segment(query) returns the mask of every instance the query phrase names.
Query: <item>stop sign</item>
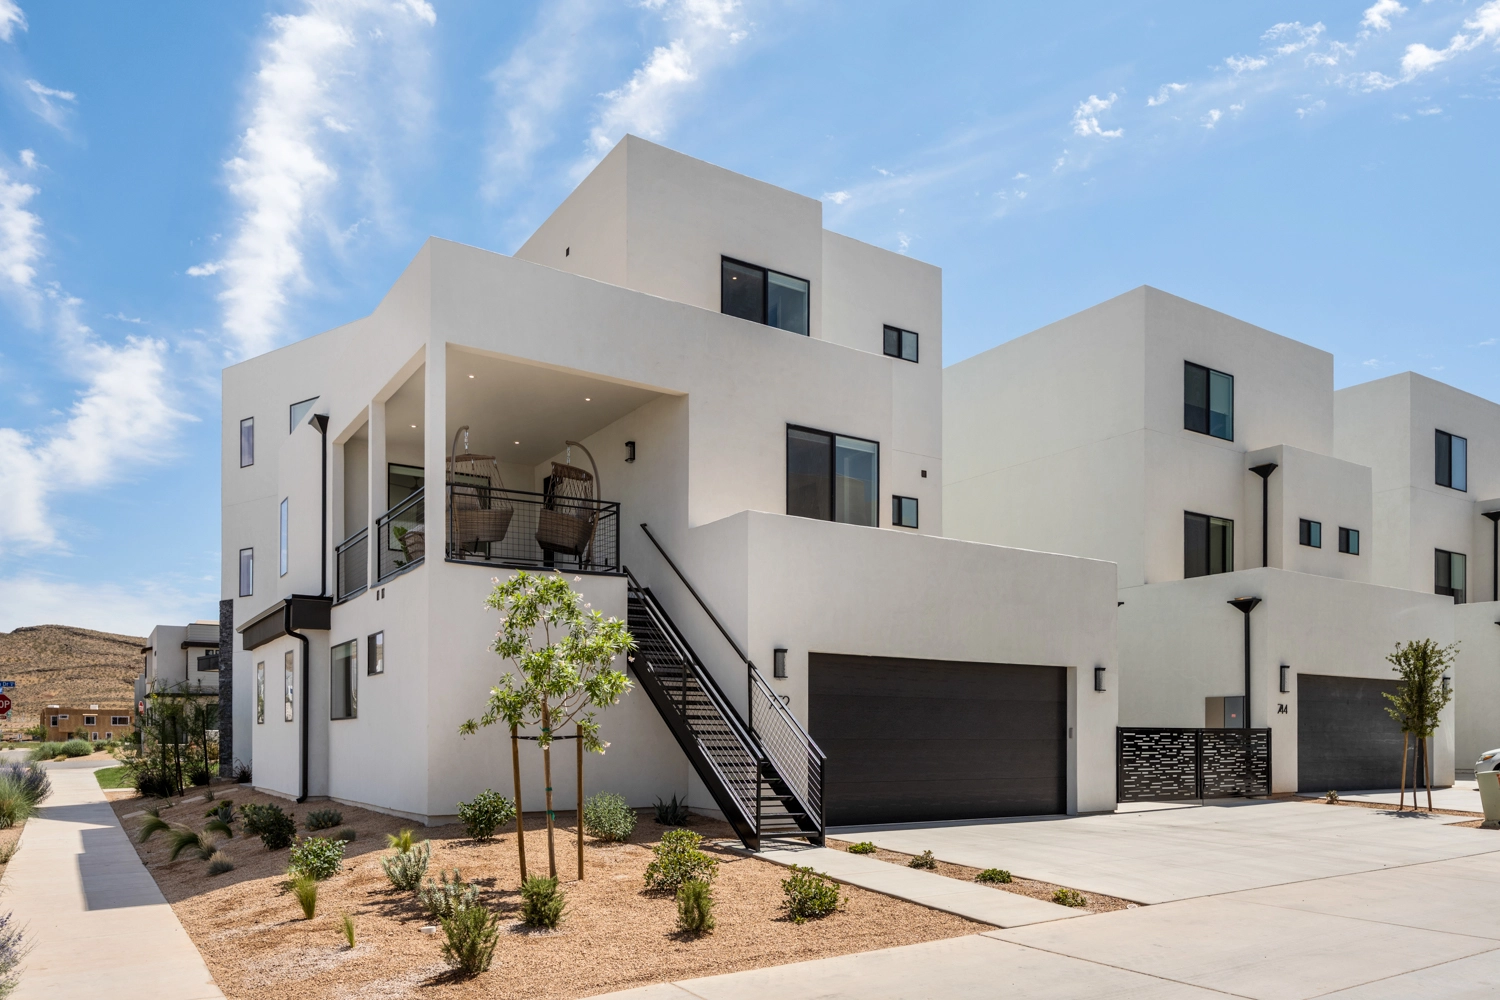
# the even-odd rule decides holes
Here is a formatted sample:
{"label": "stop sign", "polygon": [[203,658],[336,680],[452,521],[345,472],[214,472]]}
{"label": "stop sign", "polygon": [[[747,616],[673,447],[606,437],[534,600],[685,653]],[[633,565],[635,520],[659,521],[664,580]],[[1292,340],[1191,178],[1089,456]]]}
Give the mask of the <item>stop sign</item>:
{"label": "stop sign", "polygon": [[10,697],[0,692],[0,714],[4,714],[10,712],[12,705]]}

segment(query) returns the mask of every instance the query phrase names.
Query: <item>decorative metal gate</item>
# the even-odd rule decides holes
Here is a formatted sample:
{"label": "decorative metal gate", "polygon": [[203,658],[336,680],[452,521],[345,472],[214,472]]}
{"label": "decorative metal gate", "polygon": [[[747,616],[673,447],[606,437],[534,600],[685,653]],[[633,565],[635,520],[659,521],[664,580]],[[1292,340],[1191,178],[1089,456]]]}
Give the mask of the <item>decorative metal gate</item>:
{"label": "decorative metal gate", "polygon": [[1271,757],[1271,729],[1218,729],[1117,727],[1117,801],[1181,800],[1270,794]]}

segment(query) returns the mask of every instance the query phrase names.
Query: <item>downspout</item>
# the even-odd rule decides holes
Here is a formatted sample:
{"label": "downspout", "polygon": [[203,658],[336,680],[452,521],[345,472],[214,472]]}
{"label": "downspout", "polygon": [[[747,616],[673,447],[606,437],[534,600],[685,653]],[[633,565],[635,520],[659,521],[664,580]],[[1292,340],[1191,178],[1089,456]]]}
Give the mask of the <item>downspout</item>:
{"label": "downspout", "polygon": [[1250,468],[1251,472],[1259,476],[1262,480],[1263,507],[1262,528],[1262,567],[1268,567],[1268,481],[1269,475],[1279,467],[1276,463],[1266,463]]}
{"label": "downspout", "polygon": [[1250,614],[1261,601],[1259,597],[1242,597],[1233,599],[1227,602],[1243,613],[1244,619],[1244,701],[1242,721],[1242,728],[1249,729],[1251,713],[1250,701],[1251,695],[1251,643]]}
{"label": "downspout", "polygon": [[1500,510],[1483,512],[1483,516],[1491,520],[1494,531],[1494,536],[1492,544],[1492,599],[1500,602]]}
{"label": "downspout", "polygon": [[309,700],[308,687],[310,676],[308,663],[310,647],[310,642],[307,636],[293,630],[292,621],[292,605],[289,599],[284,608],[284,630],[287,635],[299,640],[302,644],[301,715],[300,790],[296,802],[300,804],[308,799],[309,752]]}
{"label": "downspout", "polygon": [[328,415],[316,414],[312,419],[322,438],[321,459],[321,510],[320,533],[320,596],[328,596],[328,558],[328,451],[327,432],[329,421]]}

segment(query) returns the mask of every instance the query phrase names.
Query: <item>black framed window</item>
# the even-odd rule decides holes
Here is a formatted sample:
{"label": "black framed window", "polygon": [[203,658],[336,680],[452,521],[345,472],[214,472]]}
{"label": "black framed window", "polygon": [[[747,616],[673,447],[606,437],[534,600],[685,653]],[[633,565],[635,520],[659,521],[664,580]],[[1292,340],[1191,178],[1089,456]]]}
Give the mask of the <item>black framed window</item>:
{"label": "black framed window", "polygon": [[1233,413],[1233,376],[1190,362],[1184,362],[1184,425],[1186,429],[1227,440],[1234,440]]}
{"label": "black framed window", "polygon": [[1453,597],[1455,604],[1466,603],[1466,558],[1464,554],[1437,549],[1435,553],[1435,594]]}
{"label": "black framed window", "polygon": [[299,423],[310,411],[319,398],[315,396],[305,400],[294,403],[289,405],[289,433],[293,431]]}
{"label": "black framed window", "polygon": [[1438,429],[1435,433],[1435,448],[1436,454],[1435,481],[1438,485],[1461,491],[1467,491],[1467,439]]}
{"label": "black framed window", "polygon": [[918,502],[917,498],[899,496],[892,495],[892,515],[891,522],[893,526],[913,528],[918,528]]}
{"label": "black framed window", "polygon": [[1354,555],[1359,555],[1359,530],[1349,528],[1339,527],[1339,552]]}
{"label": "black framed window", "polygon": [[349,640],[331,648],[330,679],[330,718],[336,720],[357,717],[357,690],[358,640]]}
{"label": "black framed window", "polygon": [[809,335],[810,285],[806,280],[726,257],[721,257],[721,313],[804,335]]}
{"label": "black framed window", "polygon": [[787,513],[791,515],[878,527],[879,467],[879,442],[789,425],[787,429]]}
{"label": "black framed window", "polygon": [[1234,525],[1232,520],[1190,512],[1184,512],[1184,577],[1189,578],[1232,572],[1234,567],[1233,546]]}
{"label": "black framed window", "polygon": [[884,329],[884,354],[893,357],[912,362],[918,362],[918,333],[886,325]]}
{"label": "black framed window", "polygon": [[367,674],[372,675],[384,674],[384,630],[368,635]]}
{"label": "black framed window", "polygon": [[1321,548],[1321,522],[1313,521],[1306,519],[1299,519],[1299,541],[1300,545]]}
{"label": "black framed window", "polygon": [[248,597],[253,595],[253,569],[254,561],[253,548],[239,549],[239,597]]}
{"label": "black framed window", "polygon": [[248,467],[254,465],[254,417],[241,419],[240,424],[240,468]]}

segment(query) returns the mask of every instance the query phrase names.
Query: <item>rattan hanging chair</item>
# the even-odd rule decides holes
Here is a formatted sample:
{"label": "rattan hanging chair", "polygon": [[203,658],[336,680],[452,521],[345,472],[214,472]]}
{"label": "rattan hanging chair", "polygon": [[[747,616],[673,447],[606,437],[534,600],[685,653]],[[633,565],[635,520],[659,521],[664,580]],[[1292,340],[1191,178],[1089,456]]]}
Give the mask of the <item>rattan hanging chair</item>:
{"label": "rattan hanging chair", "polygon": [[[593,541],[601,508],[597,465],[588,449],[578,442],[566,441],[569,450],[566,463],[553,462],[545,504],[539,515],[536,542],[550,560],[555,554],[560,553],[576,557],[581,567],[590,564],[589,550]],[[571,450],[578,447],[589,459],[593,473],[571,465]]]}
{"label": "rattan hanging chair", "polygon": [[[455,435],[453,447],[449,457],[447,477],[451,495],[452,537],[456,551],[487,554],[489,545],[504,540],[514,513],[513,507],[500,491],[505,489],[495,456],[471,453],[468,449],[468,426],[463,426]],[[464,451],[460,453],[457,449],[460,436],[463,440]]]}

